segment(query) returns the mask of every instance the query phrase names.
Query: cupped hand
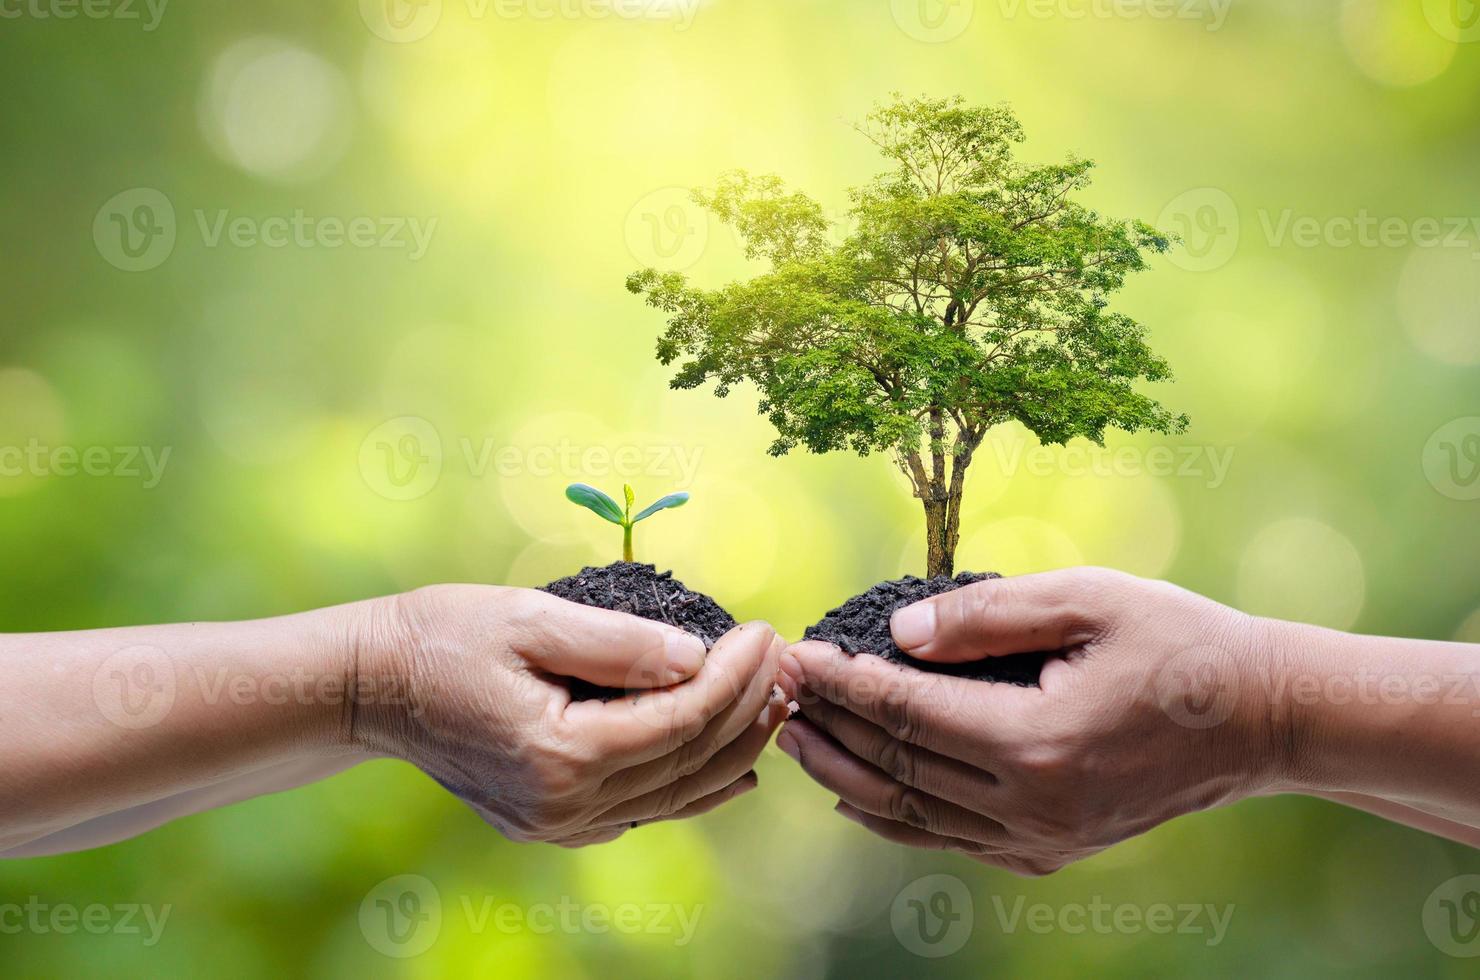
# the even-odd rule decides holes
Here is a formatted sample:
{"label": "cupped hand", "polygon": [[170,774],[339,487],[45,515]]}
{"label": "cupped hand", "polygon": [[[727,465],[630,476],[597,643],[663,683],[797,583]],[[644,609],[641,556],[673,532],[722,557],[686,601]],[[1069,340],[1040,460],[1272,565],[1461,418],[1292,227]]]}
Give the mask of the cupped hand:
{"label": "cupped hand", "polygon": [[782,688],[802,709],[783,729],[777,741],[820,784],[840,796],[839,813],[892,841],[911,846],[958,851],[1023,875],[1044,875],[1183,814],[1279,788],[1288,766],[1286,722],[1262,694],[1259,676],[1273,670],[1255,619],[1173,586],[1094,568],[983,582],[896,612],[891,624],[896,643],[919,659],[946,664],[1017,653],[1052,652],[1037,690],[925,673],[871,656],[849,657],[831,645],[812,642],[792,646],[782,658]]}
{"label": "cupped hand", "polygon": [[[700,815],[756,786],[753,764],[786,712],[773,691],[778,658],[785,644],[765,622],[738,626],[707,652],[699,639],[670,626],[615,612],[581,606],[532,590],[474,586],[438,586],[387,600],[358,657],[361,695],[350,727],[355,741],[369,751],[396,756],[419,766],[511,840],[579,846],[609,841],[641,823]],[[571,678],[630,693],[612,702],[571,700]],[[377,698],[363,692],[400,691],[404,696]]]}

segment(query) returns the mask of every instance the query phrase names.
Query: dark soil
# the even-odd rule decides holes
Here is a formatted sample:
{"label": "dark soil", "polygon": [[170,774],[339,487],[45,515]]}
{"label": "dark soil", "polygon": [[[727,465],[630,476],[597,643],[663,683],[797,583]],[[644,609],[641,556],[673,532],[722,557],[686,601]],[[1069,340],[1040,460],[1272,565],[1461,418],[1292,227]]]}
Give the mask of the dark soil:
{"label": "dark soil", "polygon": [[879,584],[828,613],[820,622],[806,630],[805,638],[833,643],[850,655],[875,654],[887,660],[930,672],[991,682],[1007,683],[1036,688],[1047,653],[1030,653],[988,658],[963,664],[943,665],[928,663],[909,656],[894,643],[890,631],[890,617],[896,610],[924,599],[982,581],[1002,577],[996,573],[981,574],[965,572],[953,578],[941,577],[928,580],[911,577]]}
{"label": "dark soil", "polygon": [[[737,624],[733,617],[709,596],[689,590],[668,571],[659,573],[653,565],[619,562],[602,568],[587,567],[578,574],[549,583],[541,590],[568,601],[629,614],[673,625],[699,637],[709,649]],[[601,688],[583,681],[571,680],[572,696],[577,700],[615,700],[625,692]]]}

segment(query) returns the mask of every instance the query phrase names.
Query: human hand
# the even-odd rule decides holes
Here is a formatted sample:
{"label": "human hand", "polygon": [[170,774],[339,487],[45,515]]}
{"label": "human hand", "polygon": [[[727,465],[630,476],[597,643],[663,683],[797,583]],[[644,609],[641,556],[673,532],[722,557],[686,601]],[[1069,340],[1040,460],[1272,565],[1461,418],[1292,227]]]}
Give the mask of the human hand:
{"label": "human hand", "polygon": [[777,743],[822,785],[841,797],[838,812],[891,841],[924,848],[954,850],[1023,875],[1047,874],[1180,815],[1282,787],[1288,750],[1284,720],[1260,692],[1259,675],[1272,669],[1258,620],[1170,585],[1103,570],[1084,569],[984,582],[936,597],[896,613],[891,625],[897,643],[916,658],[944,664],[1016,653],[1054,651],[1035,690],[930,674],[867,656],[852,658],[830,645],[807,641],[783,654],[781,687],[802,709],[782,730]]}
{"label": "human hand", "polygon": [[[387,600],[377,613],[357,671],[407,692],[394,703],[359,704],[351,737],[366,750],[395,756],[416,764],[511,840],[579,846],[610,841],[638,824],[702,814],[757,785],[751,767],[786,712],[772,694],[782,641],[768,625],[757,622],[736,628],[706,654],[701,641],[675,628],[627,615],[573,604],[538,591],[480,586],[440,586]],[[635,692],[613,702],[571,701],[567,678]]]}

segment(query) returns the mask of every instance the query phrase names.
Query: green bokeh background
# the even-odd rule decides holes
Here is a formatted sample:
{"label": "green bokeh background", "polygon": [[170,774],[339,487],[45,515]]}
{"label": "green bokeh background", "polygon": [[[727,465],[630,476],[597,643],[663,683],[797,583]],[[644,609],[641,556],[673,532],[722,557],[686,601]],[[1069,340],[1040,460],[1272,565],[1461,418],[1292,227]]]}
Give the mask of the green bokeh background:
{"label": "green bokeh background", "polygon": [[[1029,456],[1022,432],[1002,432],[968,484],[961,565],[1019,573],[1087,562],[1168,578],[1245,609],[1362,631],[1480,641],[1480,504],[1443,476],[1445,444],[1463,444],[1480,374],[1480,264],[1473,230],[1457,248],[1407,242],[1415,221],[1476,216],[1480,45],[1445,19],[1448,0],[1273,0],[1175,6],[1190,17],[1149,17],[1141,4],[988,0],[709,0],[685,23],[659,17],[532,16],[526,6],[442,0],[397,36],[375,3],[176,2],[150,31],[140,20],[18,16],[0,22],[0,445],[169,447],[165,478],[13,476],[0,479],[0,535],[7,558],[0,627],[13,631],[265,616],[452,580],[532,585],[615,555],[611,529],[562,501],[565,482],[622,483],[585,449],[635,447],[647,463],[631,480],[642,498],[687,488],[695,502],[640,529],[640,555],[793,637],[839,599],[923,564],[919,513],[883,459],[766,457],[769,434],[750,397],[669,392],[651,350],[660,322],[621,288],[626,272],[653,263],[717,283],[747,268],[736,242],[673,192],[736,166],[781,174],[838,210],[879,161],[847,124],[893,90],[1013,104],[1029,131],[1028,158],[1083,153],[1101,164],[1090,203],[1183,233],[1188,245],[1133,283],[1120,306],[1145,322],[1179,378],[1159,393],[1194,425],[1170,446],[1199,460],[1190,476],[1147,471],[1156,438],[1114,438],[1120,470],[1084,475],[1074,455]],[[99,852],[0,864],[0,902],[171,904],[158,946],[128,935],[0,935],[0,970],[18,975],[493,975],[500,976],[1017,974],[1474,975],[1425,937],[1422,904],[1446,878],[1480,869],[1476,853],[1313,800],[1264,800],[1182,820],[1045,881],[1023,881],[952,858],[898,851],[831,814],[832,801],[772,748],[758,767],[763,790],[702,821],[644,829],[608,847],[577,853],[507,844],[408,766],[377,762],[315,787],[206,814]],[[1228,936],[1004,932],[992,901],[1234,904]],[[228,216],[436,219],[425,256],[403,248],[212,245],[200,228]],[[695,937],[479,929],[462,908],[561,902],[702,907]],[[896,939],[889,910],[902,886],[932,872],[957,876],[975,896],[974,932],[960,953],[927,962]],[[389,959],[366,941],[358,909],[377,883],[403,873],[426,877],[443,899],[441,935],[420,957]],[[153,269],[121,270],[105,202],[135,187],[161,192],[174,208],[175,248]],[[1353,218],[1398,219],[1397,231],[1368,246],[1282,236],[1283,220]],[[378,448],[414,431],[441,472],[401,500]],[[1207,460],[1233,453],[1225,479]]]}

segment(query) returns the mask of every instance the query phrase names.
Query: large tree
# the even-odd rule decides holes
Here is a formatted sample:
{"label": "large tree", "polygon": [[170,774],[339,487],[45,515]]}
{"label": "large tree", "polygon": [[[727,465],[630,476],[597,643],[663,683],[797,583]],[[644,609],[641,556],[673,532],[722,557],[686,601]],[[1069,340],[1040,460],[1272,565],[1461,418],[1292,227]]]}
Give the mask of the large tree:
{"label": "large tree", "polygon": [[1171,240],[1144,222],[1109,219],[1070,198],[1088,186],[1093,163],[1079,158],[1037,167],[1013,159],[1022,126],[1007,107],[972,107],[962,101],[896,98],[855,127],[889,160],[889,169],[850,193],[849,230],[833,238],[822,206],[773,177],[729,172],[712,191],[695,191],[695,200],[737,231],[750,259],[766,263],[763,274],[713,290],[695,287],[681,274],[646,270],[631,275],[626,286],[669,317],[657,354],[665,365],[679,362],[673,388],[692,389],[712,380],[720,397],[745,380],[760,389],[760,409],[778,431],[770,453],[780,456],[800,445],[812,451],[892,452],[926,511],[928,575],[953,574],[966,472],[987,431],[997,424],[1018,421],[1047,445],[1084,437],[1102,445],[1106,428],[1181,432],[1188,422],[1134,389],[1136,382],[1169,380],[1169,366],[1147,346],[1142,325],[1108,309],[1107,298]]}

